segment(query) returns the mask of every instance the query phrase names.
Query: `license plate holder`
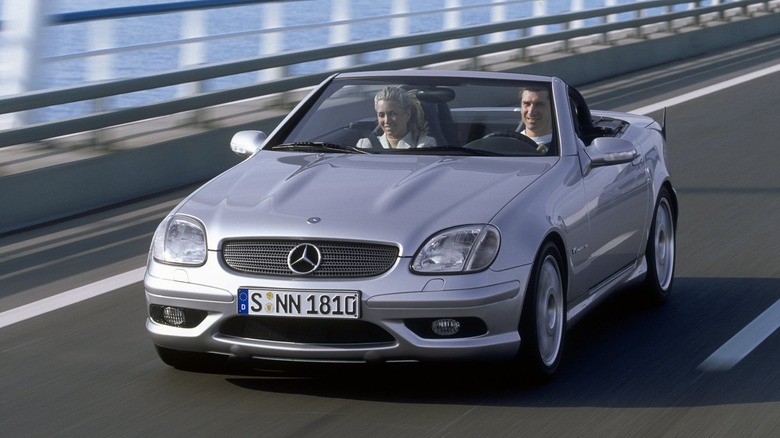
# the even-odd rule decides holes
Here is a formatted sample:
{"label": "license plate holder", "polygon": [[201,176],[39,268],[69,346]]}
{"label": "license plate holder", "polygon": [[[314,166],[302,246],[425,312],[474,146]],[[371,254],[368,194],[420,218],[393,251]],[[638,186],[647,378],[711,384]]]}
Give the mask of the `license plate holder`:
{"label": "license plate holder", "polygon": [[251,288],[239,288],[238,292],[237,309],[239,315],[293,317],[341,319],[359,319],[361,312],[360,291],[322,291],[300,290],[286,290]]}

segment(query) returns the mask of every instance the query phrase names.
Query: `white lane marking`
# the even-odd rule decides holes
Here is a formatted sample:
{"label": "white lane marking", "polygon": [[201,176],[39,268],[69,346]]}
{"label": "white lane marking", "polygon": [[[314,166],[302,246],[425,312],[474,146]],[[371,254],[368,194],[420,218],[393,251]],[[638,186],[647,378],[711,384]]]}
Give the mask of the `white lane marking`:
{"label": "white lane marking", "polygon": [[682,103],[744,83],[767,75],[775,73],[780,71],[780,64],[763,69],[713,85],[678,96],[650,105],[633,110],[628,112],[636,114],[644,115],[672,106]]}
{"label": "white lane marking", "polygon": [[145,266],[97,282],[68,291],[0,313],[0,328],[8,326],[82,301],[98,296],[143,280]]}
{"label": "white lane marking", "polygon": [[698,369],[702,371],[727,371],[735,366],[767,338],[775,332],[780,326],[780,299],[771,306],[717,350],[703,362],[699,365]]}
{"label": "white lane marking", "polygon": [[[742,360],[780,327],[780,299],[777,302],[744,328],[699,365],[698,369],[702,371],[728,371]],[[780,72],[780,64],[763,69],[710,86],[650,105],[633,110],[628,112],[644,115],[672,106],[682,103],[744,83],[771,74]]]}

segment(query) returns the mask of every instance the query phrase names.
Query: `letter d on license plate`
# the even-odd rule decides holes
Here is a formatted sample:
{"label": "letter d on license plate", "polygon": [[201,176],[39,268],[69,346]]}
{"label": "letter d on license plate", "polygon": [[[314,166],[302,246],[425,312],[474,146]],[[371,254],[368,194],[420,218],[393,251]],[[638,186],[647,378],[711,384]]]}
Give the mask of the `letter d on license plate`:
{"label": "letter d on license plate", "polygon": [[244,315],[286,316],[320,318],[357,319],[360,318],[360,294],[356,291],[321,292],[315,291],[287,291],[240,288],[238,292],[238,314]]}

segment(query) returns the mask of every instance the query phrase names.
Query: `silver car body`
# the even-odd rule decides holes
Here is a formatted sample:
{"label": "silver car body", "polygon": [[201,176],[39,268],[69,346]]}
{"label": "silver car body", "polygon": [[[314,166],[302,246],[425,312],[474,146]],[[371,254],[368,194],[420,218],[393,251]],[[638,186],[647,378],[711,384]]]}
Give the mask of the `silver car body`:
{"label": "silver car body", "polygon": [[[194,264],[170,262],[154,256],[176,239],[169,222],[164,222],[155,238],[144,281],[151,316],[145,324],[154,344],[163,352],[194,352],[270,360],[317,362],[384,362],[512,358],[517,355],[522,343],[520,321],[534,264],[545,241],[559,247],[566,328],[609,292],[647,279],[651,228],[659,194],[665,189],[674,221],[677,213],[676,200],[670,180],[663,127],[648,117],[612,112],[586,111],[574,90],[558,78],[495,73],[418,71],[339,74],[319,85],[271,134],[246,132],[236,135],[234,149],[250,157],[203,186],[181,203],[168,217],[190,220],[182,226],[202,228],[206,261]],[[314,131],[303,125],[316,121],[315,113],[335,104],[328,93],[335,85],[364,81],[381,84],[456,84],[469,81],[506,86],[508,91],[529,82],[550,89],[555,126],[554,152],[548,155],[478,155],[451,153],[357,153],[279,146]],[[500,235],[500,247],[489,267],[466,273],[420,273],[410,267],[418,253],[431,236],[463,226],[488,226]],[[252,268],[235,267],[225,257],[247,258],[244,247],[231,244],[261,241],[283,244],[281,273],[255,267],[264,261],[253,260]],[[291,265],[299,258],[327,258],[320,246],[332,243],[346,246],[345,272],[319,276]],[[496,115],[521,119],[516,107],[491,107],[485,101],[479,107],[450,107],[455,125]],[[362,244],[394,248],[389,269],[378,273],[350,273],[375,255],[362,253]],[[272,312],[288,312],[278,297],[324,307],[323,315],[280,316]],[[582,140],[578,125],[584,116],[606,125],[595,138]],[[376,126],[372,96],[366,93],[360,106],[365,109],[361,123]],[[239,314],[245,306],[265,306],[254,315]],[[350,306],[348,316],[327,307]],[[251,246],[251,257],[263,259],[264,255]],[[195,324],[178,322],[195,314]],[[446,332],[449,323],[459,329],[457,333]],[[673,248],[673,238],[659,242]],[[430,326],[436,320],[440,330],[432,332]],[[263,293],[277,302],[263,301]]]}

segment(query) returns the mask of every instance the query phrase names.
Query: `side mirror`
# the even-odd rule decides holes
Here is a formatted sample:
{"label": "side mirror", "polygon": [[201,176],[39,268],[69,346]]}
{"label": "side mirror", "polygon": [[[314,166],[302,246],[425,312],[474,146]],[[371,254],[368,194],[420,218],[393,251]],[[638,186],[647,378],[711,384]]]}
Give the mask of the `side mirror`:
{"label": "side mirror", "polygon": [[240,131],[233,136],[230,143],[231,150],[239,156],[248,157],[252,155],[257,151],[261,149],[267,138],[266,134],[261,131]]}
{"label": "side mirror", "polygon": [[591,145],[585,148],[586,153],[590,159],[593,167],[604,166],[626,163],[630,162],[637,158],[639,154],[633,143],[625,139],[608,137],[599,137],[594,140]]}

